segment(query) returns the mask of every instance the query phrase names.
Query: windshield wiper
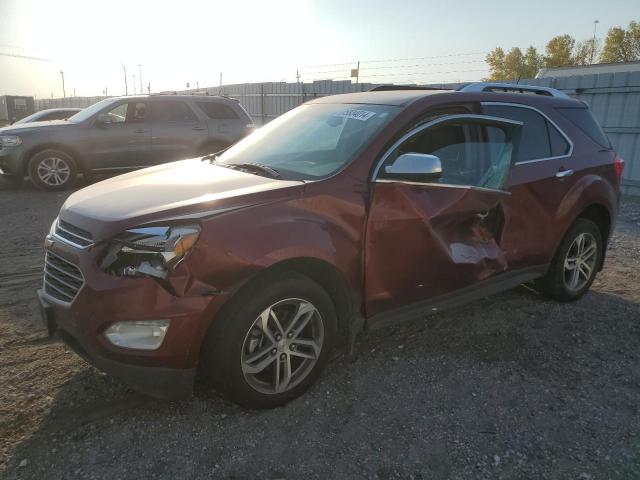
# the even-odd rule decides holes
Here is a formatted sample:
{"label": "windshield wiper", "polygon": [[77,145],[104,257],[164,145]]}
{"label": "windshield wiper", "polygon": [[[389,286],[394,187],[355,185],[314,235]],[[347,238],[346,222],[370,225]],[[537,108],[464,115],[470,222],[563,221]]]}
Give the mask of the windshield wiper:
{"label": "windshield wiper", "polygon": [[281,178],[282,175],[275,169],[266,165],[258,163],[252,163],[248,162],[246,163],[232,163],[226,164],[216,163],[216,165],[222,166],[243,171],[260,175],[261,174],[265,174],[272,178]]}

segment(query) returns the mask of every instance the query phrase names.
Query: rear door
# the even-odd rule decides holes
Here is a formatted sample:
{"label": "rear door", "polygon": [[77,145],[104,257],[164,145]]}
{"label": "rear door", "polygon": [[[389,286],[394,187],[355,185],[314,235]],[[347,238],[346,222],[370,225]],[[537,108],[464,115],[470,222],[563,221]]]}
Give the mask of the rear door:
{"label": "rear door", "polygon": [[90,149],[87,160],[90,169],[119,169],[140,167],[148,164],[151,151],[151,129],[147,117],[147,103],[143,101],[121,102],[99,115],[104,121],[95,121],[89,128]]}
{"label": "rear door", "polygon": [[155,100],[150,103],[150,114],[152,129],[152,164],[161,163],[195,157],[202,145],[208,140],[208,128],[205,121],[199,118],[187,102],[176,100]]}
{"label": "rear door", "polygon": [[[406,305],[435,298],[460,289],[503,272],[509,268],[503,247],[503,236],[510,227],[508,204],[510,193],[504,190],[513,162],[513,152],[518,140],[520,123],[478,115],[447,115],[421,125],[400,139],[383,157],[374,174],[365,245],[365,274],[366,310],[369,317]],[[410,152],[437,155],[442,163],[442,177],[437,181],[425,183],[384,178],[384,167],[401,154]]]}

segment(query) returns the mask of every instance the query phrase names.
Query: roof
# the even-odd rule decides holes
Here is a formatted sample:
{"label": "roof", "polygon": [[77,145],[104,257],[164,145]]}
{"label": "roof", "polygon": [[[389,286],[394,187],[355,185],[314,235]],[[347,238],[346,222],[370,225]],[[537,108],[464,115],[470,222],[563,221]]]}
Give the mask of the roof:
{"label": "roof", "polygon": [[394,91],[377,91],[353,93],[326,96],[312,100],[310,103],[340,103],[363,104],[390,105],[391,106],[405,106],[416,100],[427,96],[446,93],[452,95],[452,90],[398,90]]}
{"label": "roof", "polygon": [[640,61],[635,61],[633,62],[627,62],[605,63],[577,66],[565,67],[545,68],[541,68],[536,78],[545,78],[564,77],[578,75],[610,73],[633,72],[640,71]]}

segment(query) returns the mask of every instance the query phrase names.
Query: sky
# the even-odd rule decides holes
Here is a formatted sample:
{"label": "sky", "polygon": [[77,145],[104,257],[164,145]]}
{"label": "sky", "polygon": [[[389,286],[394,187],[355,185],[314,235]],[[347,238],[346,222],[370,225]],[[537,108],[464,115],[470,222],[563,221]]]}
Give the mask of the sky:
{"label": "sky", "polygon": [[536,45],[541,51],[552,36],[568,33],[578,40],[593,36],[594,20],[598,20],[597,35],[602,40],[611,26],[625,26],[632,20],[640,20],[640,0],[539,0],[523,9],[518,3],[471,0],[444,1],[418,0],[179,0],[0,0],[0,95],[33,95],[37,98],[62,97],[61,70],[64,74],[66,96],[120,95],[125,93],[124,64],[130,94],[140,90],[140,73],[145,92],[149,83],[153,92],[219,85],[221,72],[223,84],[268,81],[312,81],[318,79],[347,79],[360,60],[360,82],[418,83],[479,80],[488,73],[483,58],[492,48]]}

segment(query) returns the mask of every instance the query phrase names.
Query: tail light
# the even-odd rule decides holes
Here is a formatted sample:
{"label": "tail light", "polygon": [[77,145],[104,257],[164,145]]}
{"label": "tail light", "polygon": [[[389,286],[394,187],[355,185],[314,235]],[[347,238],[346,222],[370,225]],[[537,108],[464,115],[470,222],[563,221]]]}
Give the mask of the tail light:
{"label": "tail light", "polygon": [[622,176],[624,167],[624,161],[620,156],[616,155],[614,159],[614,170],[618,181],[618,185],[620,185],[622,180]]}

